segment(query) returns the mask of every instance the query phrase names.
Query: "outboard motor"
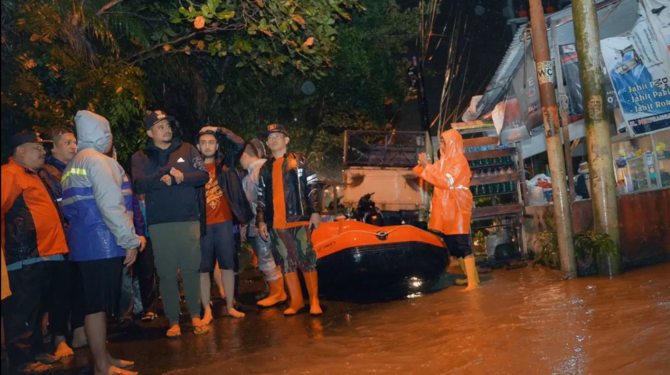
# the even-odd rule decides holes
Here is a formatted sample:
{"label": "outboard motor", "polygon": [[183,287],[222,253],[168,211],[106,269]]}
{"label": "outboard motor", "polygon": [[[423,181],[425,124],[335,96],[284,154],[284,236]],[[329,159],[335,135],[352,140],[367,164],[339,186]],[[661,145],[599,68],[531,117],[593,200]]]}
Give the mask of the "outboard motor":
{"label": "outboard motor", "polygon": [[357,210],[354,215],[355,219],[358,221],[377,226],[383,226],[383,216],[380,210],[376,206],[374,202],[371,198],[374,192],[365,195],[359,199]]}

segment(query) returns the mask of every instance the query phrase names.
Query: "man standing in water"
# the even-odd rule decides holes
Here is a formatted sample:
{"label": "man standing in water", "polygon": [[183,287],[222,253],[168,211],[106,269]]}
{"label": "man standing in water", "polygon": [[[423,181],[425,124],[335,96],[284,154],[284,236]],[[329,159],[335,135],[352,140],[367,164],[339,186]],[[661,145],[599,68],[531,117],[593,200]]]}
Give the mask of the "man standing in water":
{"label": "man standing in water", "polygon": [[318,281],[316,267],[316,256],[310,239],[311,231],[319,227],[320,221],[319,185],[317,175],[311,171],[304,156],[297,153],[288,153],[287,147],[290,140],[286,129],[280,123],[267,126],[267,145],[273,156],[262,166],[258,191],[258,204],[257,217],[260,234],[266,242],[269,238],[282,259],[284,279],[288,286],[291,298],[290,307],[284,311],[284,315],[294,315],[305,306],[297,271],[298,267],[303,273],[309,294],[310,302],[310,314],[319,316],[322,312],[318,296]]}
{"label": "man standing in water", "polygon": [[79,141],[79,151],[64,171],[62,183],[63,191],[63,212],[69,223],[67,236],[70,249],[70,260],[77,262],[83,282],[84,296],[85,330],[94,359],[95,375],[119,374],[124,375],[137,374],[122,369],[132,366],[133,362],[112,358],[106,348],[106,315],[116,313],[120,294],[123,265],[130,266],[135,262],[138,252],[144,249],[145,241],[135,234],[132,218],[132,192],[131,185],[122,167],[107,155],[112,149],[112,136],[109,123],[105,118],[87,111],[79,111],[75,118]]}
{"label": "man standing in water", "polygon": [[457,258],[467,276],[467,290],[476,289],[480,283],[470,241],[470,225],[472,213],[473,201],[472,193],[469,189],[471,173],[467,160],[463,154],[463,141],[461,135],[455,130],[451,129],[441,134],[440,145],[440,160],[432,165],[424,152],[418,156],[418,165],[414,169],[415,174],[433,185],[434,189],[432,201],[432,210],[429,223],[429,229],[437,231],[443,234],[443,238],[451,255]]}
{"label": "man standing in water", "polygon": [[[210,301],[211,285],[210,274],[214,269],[216,259],[222,272],[222,280],[224,288],[228,315],[237,318],[243,318],[245,314],[235,309],[234,305],[235,293],[235,262],[237,255],[234,234],[234,220],[244,225],[254,217],[235,168],[237,163],[244,148],[244,140],[226,128],[209,126],[202,129],[197,136],[197,146],[204,160],[209,177],[205,190],[207,230],[201,241],[201,253],[202,259],[200,267],[201,299],[205,312],[203,322],[207,324],[212,320]],[[223,140],[225,146],[220,149],[219,144],[219,139]]]}
{"label": "man standing in water", "polygon": [[[270,294],[264,299],[257,302],[258,306],[269,307],[284,302],[287,298],[284,288],[284,284],[281,270],[276,264],[271,251],[270,244],[261,238],[255,225],[254,219],[247,226],[241,226],[241,242],[249,241],[257,255],[258,259],[258,267],[264,275],[270,287]],[[265,156],[265,149],[262,142],[254,137],[246,146],[240,160],[242,167],[247,170],[248,174],[244,177],[242,182],[247,198],[251,205],[252,211],[255,213],[258,205],[258,187],[260,179],[260,172],[266,161]]]}
{"label": "man standing in water", "polygon": [[195,147],[173,136],[171,124],[172,118],[160,111],[154,111],[147,118],[145,123],[149,139],[145,150],[138,151],[132,157],[132,174],[135,194],[145,194],[147,219],[154,250],[155,263],[160,281],[160,292],[170,327],[166,334],[170,338],[177,338],[181,336],[180,319],[180,297],[177,279],[179,270],[195,334],[203,334],[209,330],[200,318],[200,290],[199,271],[201,258],[200,251],[200,237],[204,231],[205,209],[201,203],[204,186],[210,178],[200,155]]}

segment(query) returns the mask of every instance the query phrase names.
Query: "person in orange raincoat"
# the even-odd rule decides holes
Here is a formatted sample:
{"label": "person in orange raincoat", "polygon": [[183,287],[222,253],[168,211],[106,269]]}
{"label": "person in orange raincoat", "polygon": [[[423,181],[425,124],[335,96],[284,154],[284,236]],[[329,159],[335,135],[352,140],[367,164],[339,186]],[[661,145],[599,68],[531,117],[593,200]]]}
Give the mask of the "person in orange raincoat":
{"label": "person in orange raincoat", "polygon": [[440,141],[440,159],[433,165],[424,152],[418,156],[418,164],[414,169],[414,173],[434,186],[431,215],[429,223],[429,229],[442,233],[445,243],[451,254],[457,258],[467,276],[467,290],[478,288],[479,279],[470,241],[470,226],[473,204],[473,197],[469,188],[470,184],[471,173],[468,162],[463,153],[463,141],[461,135],[455,130],[451,129],[442,133]]}

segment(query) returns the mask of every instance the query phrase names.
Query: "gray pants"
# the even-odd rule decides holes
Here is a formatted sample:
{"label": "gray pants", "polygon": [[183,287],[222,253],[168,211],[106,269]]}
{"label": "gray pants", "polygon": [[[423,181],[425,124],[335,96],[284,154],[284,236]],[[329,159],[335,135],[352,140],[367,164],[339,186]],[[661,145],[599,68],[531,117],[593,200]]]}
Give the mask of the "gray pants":
{"label": "gray pants", "polygon": [[270,243],[263,240],[261,236],[256,233],[253,237],[249,237],[248,241],[251,245],[256,253],[258,260],[258,266],[260,270],[264,275],[267,281],[270,282],[279,280],[282,276],[281,270],[276,264],[270,247]]}
{"label": "gray pants", "polygon": [[153,243],[155,263],[160,282],[160,290],[165,312],[171,324],[179,323],[180,303],[177,271],[180,270],[184,292],[191,318],[200,318],[200,277],[199,272],[201,259],[200,240],[200,222],[191,222],[164,223],[149,226],[150,235]]}

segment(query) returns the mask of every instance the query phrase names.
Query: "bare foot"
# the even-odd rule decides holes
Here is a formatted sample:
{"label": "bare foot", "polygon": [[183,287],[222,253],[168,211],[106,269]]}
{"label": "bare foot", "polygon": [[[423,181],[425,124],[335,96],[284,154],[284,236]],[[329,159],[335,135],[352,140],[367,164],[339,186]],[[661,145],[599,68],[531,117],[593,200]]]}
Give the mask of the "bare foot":
{"label": "bare foot", "polygon": [[319,303],[314,303],[310,304],[310,315],[316,316],[321,315],[322,315],[322,310]]}
{"label": "bare foot", "polygon": [[304,302],[301,303],[297,304],[295,304],[291,303],[290,307],[283,312],[284,315],[294,315],[298,313],[305,305],[304,306]]}
{"label": "bare foot", "polygon": [[135,375],[139,374],[137,372],[127,371],[112,365],[105,371],[98,371],[96,370],[94,374],[97,375]]}
{"label": "bare foot", "polygon": [[206,308],[203,318],[201,319],[202,325],[208,325],[212,322],[213,318],[212,311],[210,307]]}
{"label": "bare foot", "polygon": [[475,290],[479,288],[479,285],[475,284],[476,285],[470,285],[464,289],[459,292],[465,292]]}
{"label": "bare foot", "polygon": [[134,366],[135,363],[132,361],[123,360],[114,358],[110,355],[108,353],[108,359],[112,367],[117,367],[123,369],[128,368]]}
{"label": "bare foot", "polygon": [[227,314],[235,318],[241,318],[245,317],[245,314],[239,311],[234,308],[228,308],[228,310]]}
{"label": "bare foot", "polygon": [[54,355],[57,360],[60,360],[67,357],[73,356],[74,354],[73,350],[68,346],[66,342],[62,341],[58,345]]}

